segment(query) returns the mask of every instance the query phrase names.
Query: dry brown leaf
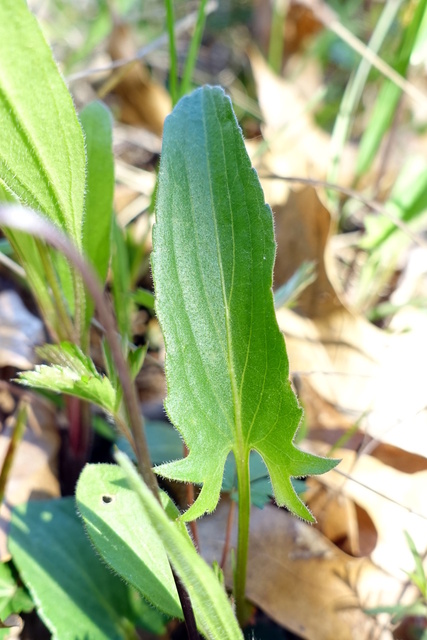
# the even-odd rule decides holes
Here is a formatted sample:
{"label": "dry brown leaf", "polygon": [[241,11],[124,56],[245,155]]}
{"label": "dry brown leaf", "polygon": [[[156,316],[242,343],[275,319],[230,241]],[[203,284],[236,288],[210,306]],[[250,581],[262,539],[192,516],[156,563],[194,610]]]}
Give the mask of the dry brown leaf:
{"label": "dry brown leaf", "polygon": [[[370,607],[397,602],[403,583],[376,567],[370,560],[352,558],[338,549],[317,530],[287,513],[272,506],[267,506],[262,510],[253,508],[251,516],[251,529],[248,572],[247,597],[277,622],[309,640],[353,640],[357,638],[378,638],[376,622],[362,612],[361,607]],[[219,560],[221,556],[229,502],[223,499],[214,515],[201,519],[199,533],[203,542],[202,553],[208,561]],[[392,636],[383,632],[380,639],[385,640]],[[226,579],[230,585],[229,566],[226,571]],[[409,601],[414,593],[406,593]],[[236,527],[233,541],[235,545]]]}
{"label": "dry brown leaf", "polygon": [[306,187],[298,191],[291,191],[285,205],[274,205],[275,229],[277,248],[274,276],[275,287],[282,285],[290,278],[303,261],[316,261],[316,280],[304,290],[298,299],[297,308],[304,316],[311,317],[323,316],[341,307],[341,303],[329,279],[325,262],[327,254],[327,245],[330,231],[331,219],[329,212],[320,200],[315,189],[311,187]]}
{"label": "dry brown leaf", "polygon": [[[11,558],[7,548],[7,533],[12,507],[32,499],[41,499],[49,497],[57,497],[61,494],[56,473],[56,459],[59,448],[59,434],[54,422],[54,414],[44,405],[34,403],[29,410],[28,424],[22,441],[19,445],[6,487],[5,498],[0,510],[0,562],[6,561]],[[0,464],[2,464],[8,447],[11,430],[10,424],[0,435]]]}
{"label": "dry brown leaf", "polygon": [[355,420],[360,420],[360,427],[372,437],[405,450],[427,457],[427,419],[425,385],[427,377],[427,336],[423,330],[400,335],[391,335],[378,329],[362,318],[353,315],[343,308],[322,318],[311,320],[301,317],[287,309],[280,309],[277,314],[280,327],[285,334],[291,370],[308,375],[310,383],[317,393],[344,415]]}
{"label": "dry brown leaf", "polygon": [[[308,107],[314,92],[322,85],[320,71],[313,73],[313,69],[308,69],[309,83],[302,74],[297,82],[291,82],[274,74],[260,54],[253,48],[249,55],[257,89],[258,100],[264,119],[263,135],[269,146],[269,151],[263,155],[263,163],[273,173],[280,176],[314,177],[318,179],[325,179],[330,157],[330,136],[316,125]],[[354,171],[355,151],[349,144],[343,151],[340,165],[342,169],[340,176],[340,184],[350,186]]]}
{"label": "dry brown leaf", "polygon": [[[294,3],[284,2],[286,6],[286,19],[284,23],[283,35],[284,41],[284,51],[285,55],[291,54],[302,48],[307,38],[308,38],[319,32],[323,27],[310,8],[299,5]],[[270,32],[272,21],[272,4],[263,0],[254,0],[252,27],[255,37],[256,42],[260,43],[264,51],[267,52],[270,38]]]}
{"label": "dry brown leaf", "polygon": [[43,343],[45,339],[43,324],[40,319],[29,312],[22,302],[18,294],[12,290],[6,290],[0,293],[0,367],[5,367],[9,366],[19,369],[29,369],[33,367],[34,363],[34,346]]}
{"label": "dry brown leaf", "polygon": [[331,489],[337,494],[351,499],[366,511],[372,520],[378,535],[377,543],[371,554],[372,559],[376,565],[400,578],[404,575],[403,571],[410,572],[414,567],[414,561],[404,537],[404,530],[409,532],[421,554],[426,550],[427,530],[427,506],[425,498],[425,490],[427,486],[427,469],[410,475],[397,470],[368,455],[358,457],[356,453],[346,450],[340,450],[333,453],[342,459],[338,470],[348,475],[351,479],[334,472],[325,475],[311,482],[318,482]]}
{"label": "dry brown leaf", "polygon": [[[137,61],[120,72],[122,76],[120,82],[114,87],[114,92],[120,99],[120,118],[122,122],[132,125],[144,126],[157,135],[162,136],[164,119],[170,112],[172,108],[171,98],[165,88],[152,79],[147,69],[141,62]],[[132,58],[135,54],[136,50],[130,27],[123,24],[115,25],[110,41],[109,48],[112,59]]]}

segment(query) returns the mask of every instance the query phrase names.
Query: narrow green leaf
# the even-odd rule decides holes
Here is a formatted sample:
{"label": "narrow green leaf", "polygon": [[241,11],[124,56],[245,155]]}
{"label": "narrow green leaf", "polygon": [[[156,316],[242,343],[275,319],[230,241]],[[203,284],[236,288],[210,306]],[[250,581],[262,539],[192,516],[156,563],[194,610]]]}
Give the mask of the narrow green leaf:
{"label": "narrow green leaf", "polygon": [[[107,563],[125,580],[133,586],[150,602],[160,610],[173,617],[182,617],[181,607],[169,563],[163,546],[155,530],[141,509],[138,495],[129,488],[124,472],[116,465],[96,464],[85,467],[79,479],[76,490],[76,500],[78,509],[83,519],[88,534],[96,548]],[[166,495],[162,493],[162,500],[172,511],[171,516],[176,518],[179,514]],[[182,529],[184,524],[176,525]]]}
{"label": "narrow green leaf", "polygon": [[45,214],[69,234],[79,248],[82,244],[81,236],[84,202],[85,176],[85,156],[83,135],[71,97],[57,68],[49,48],[34,17],[30,12],[24,0],[1,0],[0,9],[0,179],[21,202]]}
{"label": "narrow green leaf", "polygon": [[[427,164],[423,156],[411,156],[404,164],[396,180],[389,198],[385,204],[385,207],[393,217],[407,223],[416,224],[419,228],[423,223],[427,206]],[[370,250],[383,249],[385,243],[392,239],[392,236],[399,236],[400,242],[406,243],[410,242],[410,238],[399,229],[393,221],[386,216],[368,215],[365,217],[366,233],[360,244],[363,249]]]}
{"label": "narrow green leaf", "polygon": [[131,339],[131,315],[133,304],[132,298],[130,294],[131,288],[131,283],[129,259],[126,242],[124,236],[124,232],[118,224],[114,216],[112,226],[112,266],[113,284],[112,288],[114,307],[119,332],[123,338]]}
{"label": "narrow green leaf", "polygon": [[116,392],[108,378],[98,373],[92,360],[87,356],[74,344],[63,342],[59,345],[47,345],[37,350],[39,355],[53,364],[51,365],[37,365],[33,371],[19,373],[19,382],[24,385],[61,393],[66,393],[97,404],[110,414],[114,413],[116,401]]}
{"label": "narrow green leaf", "polygon": [[129,483],[139,498],[140,506],[146,520],[150,522],[163,544],[172,566],[184,585],[192,603],[198,624],[206,637],[212,640],[243,640],[243,635],[239,627],[226,594],[216,575],[196,551],[188,535],[179,530],[176,525],[165,512],[138,474],[134,466],[125,454],[118,452],[116,458],[124,472]]}
{"label": "narrow green leaf", "polygon": [[36,604],[40,616],[53,635],[54,640],[74,640],[78,638],[92,640],[136,640],[137,636],[133,628],[136,621],[134,599],[129,588],[98,559],[85,535],[82,523],[75,513],[74,499],[29,502],[14,509],[8,543],[15,563]]}
{"label": "narrow green leaf", "polygon": [[305,519],[314,520],[295,492],[290,478],[325,472],[335,466],[337,461],[320,458],[301,451],[293,441],[303,413],[289,382],[289,368],[284,339],[277,324],[271,288],[275,246],[271,208],[266,205],[258,178],[250,163],[230,101],[221,89],[205,87],[182,99],[165,122],[157,202],[157,220],[154,228],[152,265],[157,299],[156,308],[165,338],[168,393],[166,409],[172,422],[182,434],[190,452],[187,458],[157,467],[156,473],[174,479],[204,485],[194,505],[183,515],[188,521],[216,508],[226,459],[231,450],[241,469],[247,468],[250,450],[258,451],[267,466],[277,502]]}
{"label": "narrow green leaf", "polygon": [[87,163],[85,214],[83,225],[83,248],[86,255],[95,268],[102,283],[106,278],[110,258],[111,242],[111,229],[113,209],[114,177],[114,162],[112,150],[112,117],[106,106],[100,102],[93,102],[83,109],[79,118],[85,134]]}
{"label": "narrow green leaf", "polygon": [[[378,95],[373,111],[370,115],[369,122],[360,142],[356,166],[356,174],[359,178],[369,169],[374,159],[384,135],[391,125],[396,112],[397,105],[401,96],[402,90],[389,80],[385,80]],[[406,76],[417,37],[427,6],[427,0],[421,0],[413,5],[413,14],[402,34],[401,42],[398,48],[394,68],[402,77]]]}

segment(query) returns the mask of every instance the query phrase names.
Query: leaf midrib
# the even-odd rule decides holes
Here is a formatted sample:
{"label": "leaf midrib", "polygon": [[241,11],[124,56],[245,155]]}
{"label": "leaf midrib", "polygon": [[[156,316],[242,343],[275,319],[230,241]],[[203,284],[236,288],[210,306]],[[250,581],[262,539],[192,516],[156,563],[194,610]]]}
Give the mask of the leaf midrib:
{"label": "leaf midrib", "polygon": [[[220,274],[221,288],[225,313],[225,325],[227,344],[227,361],[233,401],[234,410],[237,448],[238,456],[242,462],[250,455],[246,450],[243,433],[241,406],[240,402],[233,356],[233,350],[230,320],[230,310],[229,306],[232,294],[232,288],[230,288],[230,294],[228,299],[226,293],[224,273],[222,263],[218,227],[212,187],[212,176],[211,165],[208,150],[208,132],[206,120],[205,110],[202,108],[202,118],[205,141],[207,170],[209,178],[208,182],[211,205],[213,216],[218,265]],[[227,196],[229,207],[231,220],[233,253],[232,266],[233,281],[234,280],[235,258],[234,219],[231,203],[230,191],[227,183]],[[213,102],[215,114],[218,126],[217,129],[221,134],[221,142],[223,158],[224,171],[227,176],[223,133],[217,112],[217,108],[214,99]]]}

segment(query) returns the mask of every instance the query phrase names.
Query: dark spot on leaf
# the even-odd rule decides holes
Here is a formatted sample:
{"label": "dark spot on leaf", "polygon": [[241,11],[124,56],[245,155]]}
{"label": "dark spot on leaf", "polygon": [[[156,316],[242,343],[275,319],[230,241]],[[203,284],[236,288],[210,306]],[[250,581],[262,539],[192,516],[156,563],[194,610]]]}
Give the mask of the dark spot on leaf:
{"label": "dark spot on leaf", "polygon": [[108,504],[112,502],[114,498],[113,496],[109,495],[103,495],[102,497],[102,501],[104,504]]}

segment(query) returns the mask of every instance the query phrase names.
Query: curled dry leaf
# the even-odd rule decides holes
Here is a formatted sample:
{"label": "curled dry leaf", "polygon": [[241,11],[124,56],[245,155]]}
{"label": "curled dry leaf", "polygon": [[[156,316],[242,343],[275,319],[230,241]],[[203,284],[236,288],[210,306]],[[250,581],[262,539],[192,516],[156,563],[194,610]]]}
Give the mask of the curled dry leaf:
{"label": "curled dry leaf", "polygon": [[331,217],[329,211],[322,203],[313,187],[306,187],[298,191],[291,190],[285,204],[276,204],[273,208],[275,219],[275,231],[277,248],[274,276],[274,283],[275,287],[282,285],[290,278],[303,261],[314,261],[316,265],[316,280],[306,288],[298,298],[297,309],[303,316],[312,317],[323,316],[337,309],[342,307],[341,303],[329,278],[327,265],[328,257],[328,251],[327,247],[331,224]]}
{"label": "curled dry leaf", "polygon": [[[249,55],[257,89],[258,100],[264,120],[263,135],[269,146],[269,151],[263,155],[263,161],[270,171],[278,175],[289,176],[314,177],[325,180],[330,154],[330,136],[316,125],[310,110],[310,102],[321,84],[321,80],[317,76],[314,81],[300,78],[298,84],[285,79],[274,74],[260,54],[253,48]],[[340,184],[349,185],[352,177],[356,151],[349,145],[343,151],[341,162],[342,172],[340,176]],[[318,72],[314,69],[314,75],[319,76]]]}
{"label": "curled dry leaf", "polygon": [[284,308],[278,311],[279,325],[285,334],[291,369],[308,375],[310,383],[318,394],[334,406],[342,414],[360,422],[360,428],[371,436],[405,450],[427,457],[427,440],[424,436],[427,426],[425,383],[427,376],[427,360],[419,355],[427,353],[427,337],[424,331],[414,331],[400,335],[391,335],[375,327],[361,317],[355,316],[343,308],[324,317],[313,320],[303,318]]}
{"label": "curled dry leaf", "polygon": [[[147,69],[139,60],[130,66],[119,71],[121,79],[114,90],[121,100],[121,120],[127,124],[143,126],[158,135],[162,134],[164,120],[171,110],[171,99],[166,89],[151,78]],[[136,51],[131,30],[129,26],[122,24],[115,27],[110,40],[109,49],[113,60],[133,57]]]}
{"label": "curled dry leaf", "polygon": [[342,458],[339,469],[350,477],[344,477],[333,471],[319,483],[334,490],[335,494],[351,499],[368,513],[377,531],[377,542],[370,556],[376,565],[401,579],[404,573],[413,571],[414,562],[403,532],[408,531],[420,553],[425,553],[427,537],[427,509],[424,489],[427,485],[427,469],[411,474],[407,474],[381,462],[371,456],[365,455],[358,457],[356,453],[348,450],[339,450],[333,454]]}
{"label": "curled dry leaf", "polygon": [[10,366],[19,369],[29,369],[33,367],[34,363],[34,346],[45,341],[43,326],[41,320],[29,312],[16,292],[12,290],[6,290],[0,293],[0,367],[5,367]]}

